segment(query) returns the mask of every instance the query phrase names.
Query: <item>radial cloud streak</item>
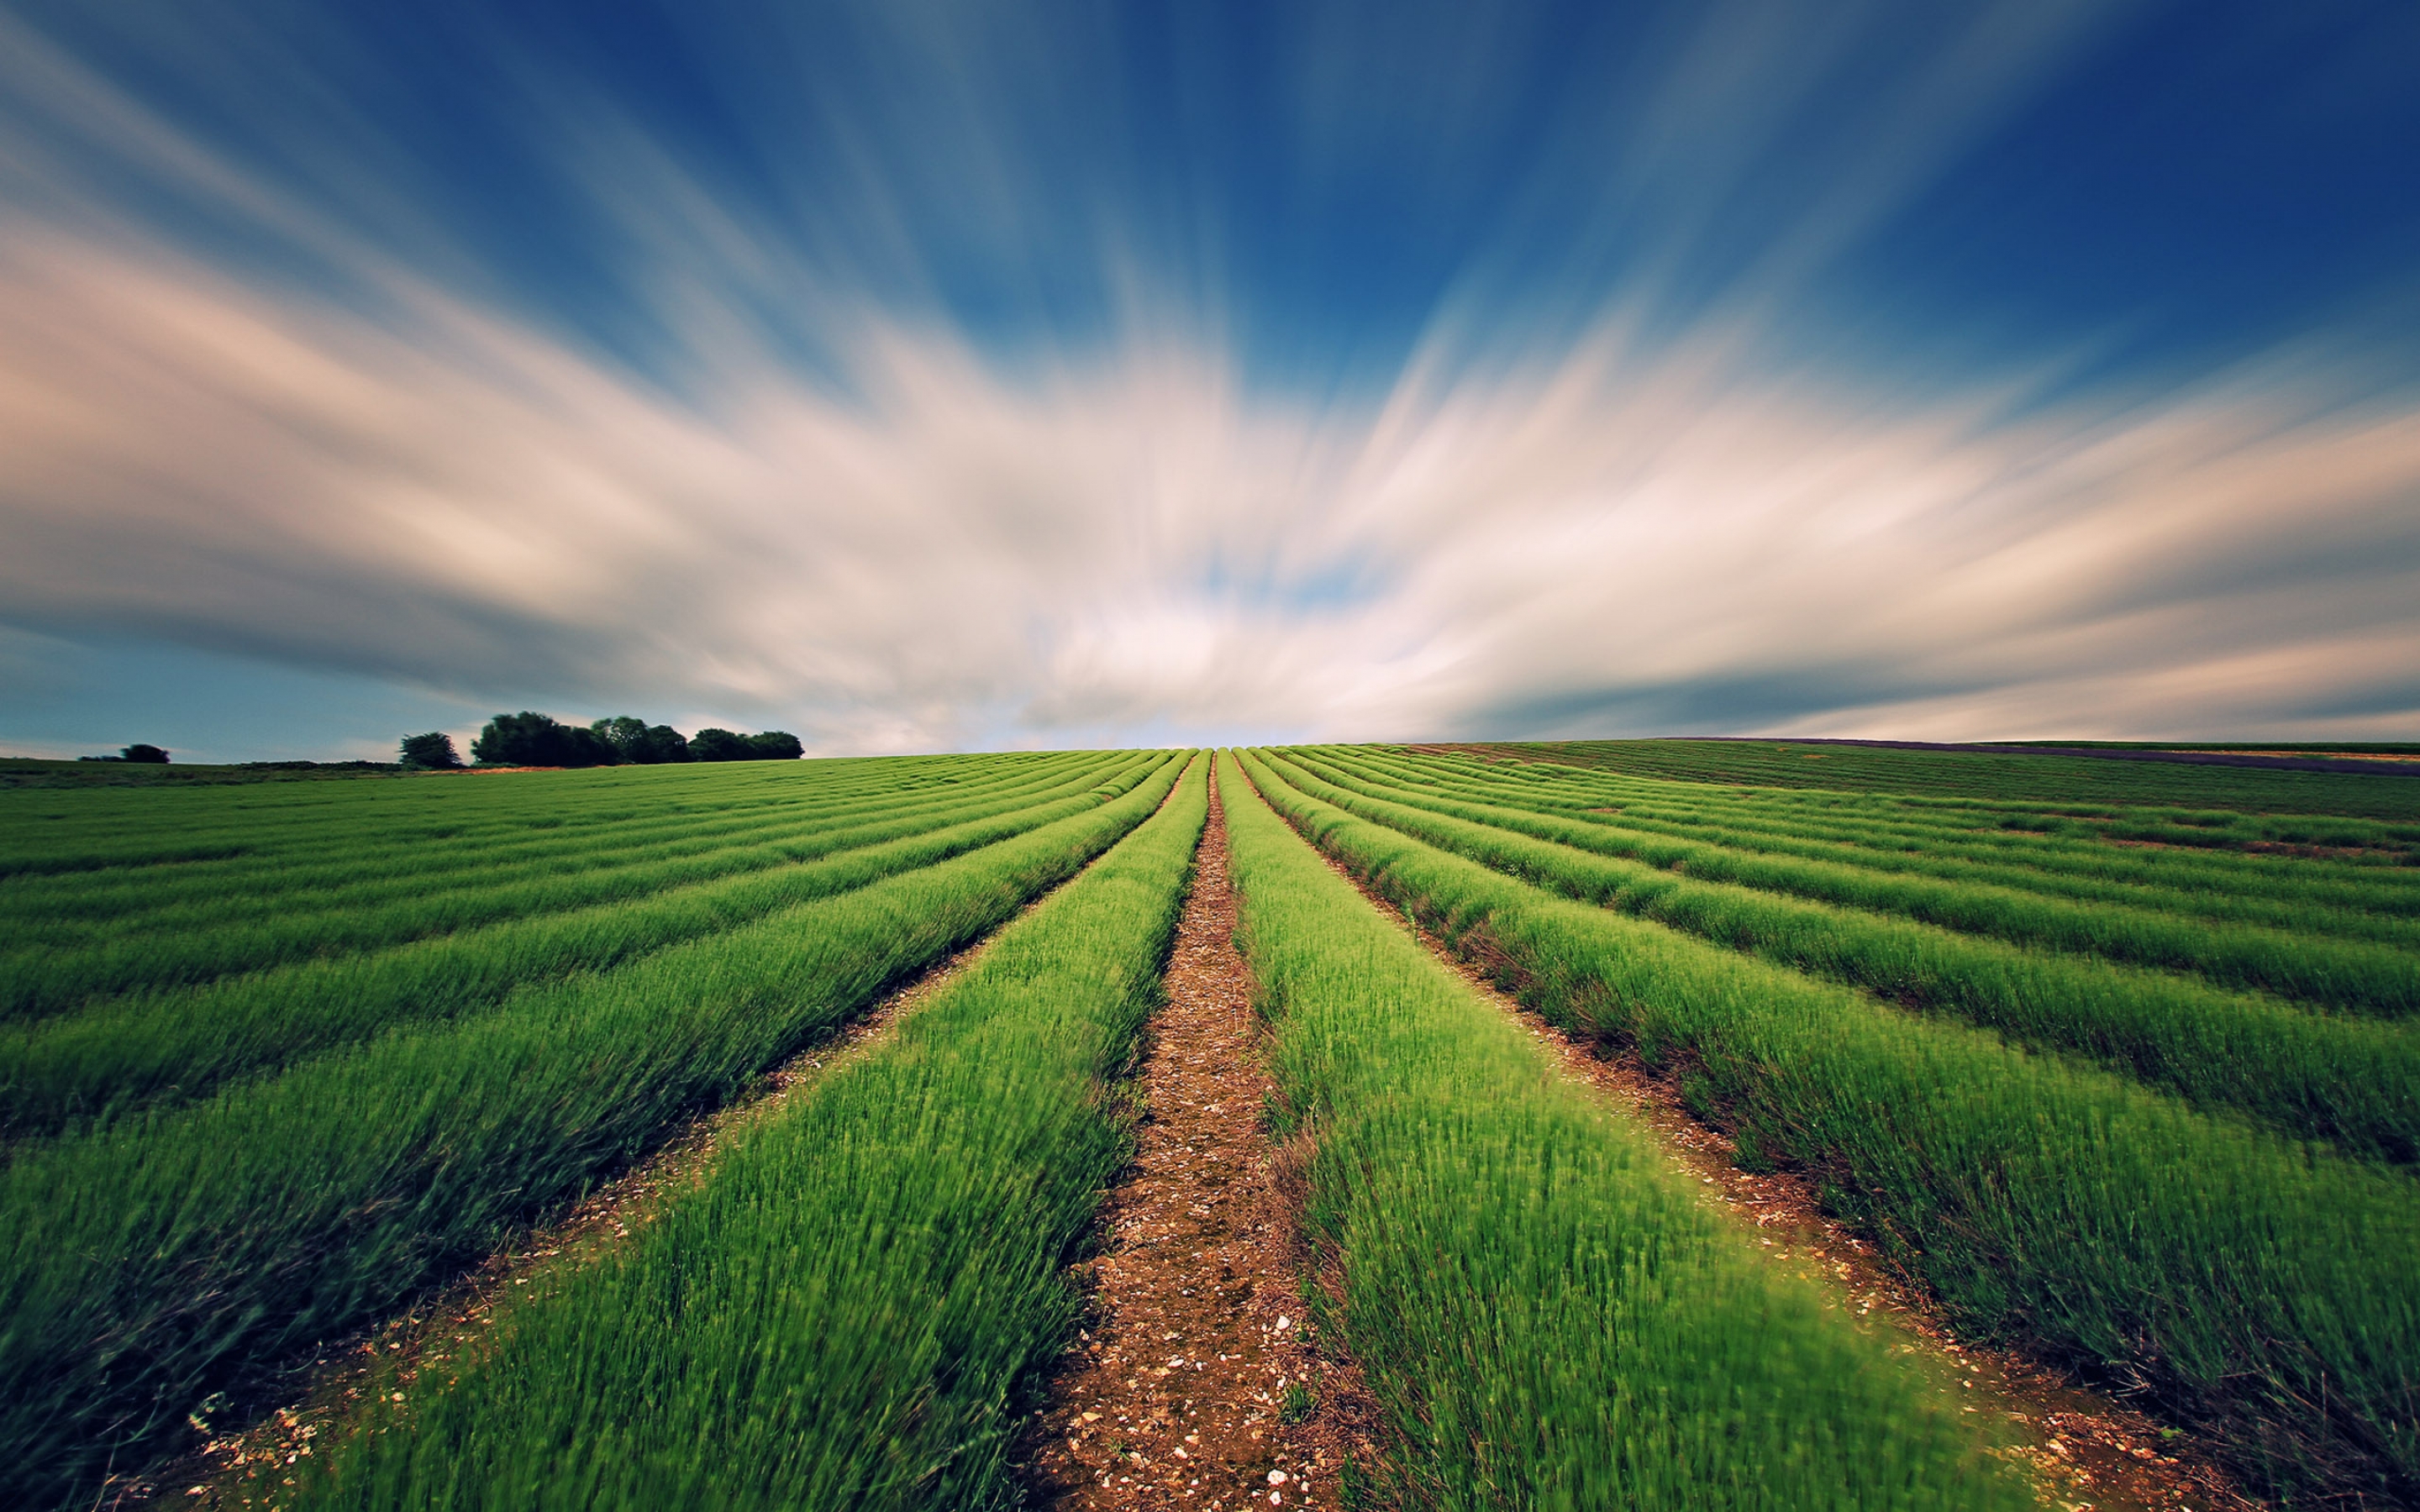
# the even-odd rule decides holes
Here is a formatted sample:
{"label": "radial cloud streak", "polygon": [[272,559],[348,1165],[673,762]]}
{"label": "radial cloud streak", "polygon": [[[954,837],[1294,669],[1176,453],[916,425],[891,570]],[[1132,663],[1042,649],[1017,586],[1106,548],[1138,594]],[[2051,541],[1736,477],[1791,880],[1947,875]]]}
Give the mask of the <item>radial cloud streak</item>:
{"label": "radial cloud streak", "polygon": [[[245,129],[216,126],[55,15],[8,21],[18,99],[0,132],[0,619],[16,633],[206,652],[454,702],[785,725],[825,752],[1165,740],[1779,732],[1921,736],[2420,734],[2420,399],[2409,278],[2355,278],[2288,313],[2184,340],[2148,301],[2126,320],[2098,308],[2022,342],[1987,320],[1910,340],[1923,301],[1876,291],[1936,215],[2159,8],[1987,7],[1954,23],[1900,9],[1746,6],[1663,13],[1604,65],[1639,87],[1598,96],[1544,70],[1570,19],[1544,8],[1481,34],[1435,19],[1351,67],[1330,28],[1277,26],[1260,141],[1243,142],[1246,66],[1170,20],[1170,54],[1068,11],[1063,46],[1001,40],[952,8],[854,17],[841,39],[741,28],[666,20],[718,109],[675,122],[641,85],[479,25],[485,111],[514,116],[504,189],[541,187],[581,237],[542,293],[486,211],[434,199],[433,148],[341,77],[300,118],[242,116],[248,69],[375,69],[376,48],[327,40],[327,18],[194,47],[194,85]],[[1358,242],[1302,243],[1301,287],[1270,271],[1330,202],[1357,193],[1403,228],[1399,265]],[[862,85],[785,99],[839,46],[930,110],[851,105]],[[1565,94],[1529,113],[1494,69]],[[336,194],[331,177],[375,152],[382,173]],[[1486,146],[1522,155],[1491,200]]]}

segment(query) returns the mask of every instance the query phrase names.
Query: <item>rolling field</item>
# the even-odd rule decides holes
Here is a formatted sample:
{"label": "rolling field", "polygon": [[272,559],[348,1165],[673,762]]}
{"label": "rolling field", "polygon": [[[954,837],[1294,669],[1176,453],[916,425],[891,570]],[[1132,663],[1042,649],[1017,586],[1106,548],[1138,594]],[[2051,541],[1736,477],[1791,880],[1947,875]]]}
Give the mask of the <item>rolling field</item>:
{"label": "rolling field", "polygon": [[[2278,1506],[2420,1505],[2420,778],[1701,741],[1042,753],[0,791],[0,1495],[11,1504],[591,1507],[987,1506],[1014,1503],[1069,1359],[1133,1361],[1092,1377],[1192,1381],[1164,1411],[1057,1412],[1099,1478],[1061,1505],[1993,1508],[2061,1504],[1928,1342],[1862,1317],[1700,1190],[1662,1131],[1565,1071],[1558,1049],[1464,973],[1475,972],[1595,1057],[1650,1077],[1745,1171],[1789,1173],[1916,1291],[1937,1329],[2053,1368],[2161,1424],[2187,1460]],[[1163,1242],[1096,1222],[1146,1117],[1140,1068],[1201,845],[1222,847],[1257,1041],[1221,1094],[1261,1107],[1267,1199],[1233,1216],[1245,1242],[1288,1246],[1289,1296],[1205,1284],[1148,1335],[1084,1279],[1086,1256]],[[1216,1312],[1265,1305],[1322,1364],[1320,1393],[1187,1342]],[[659,1170],[591,1255],[523,1272],[569,1218]],[[476,1324],[442,1352],[373,1347],[447,1307]],[[1219,1214],[1229,1174],[1184,1167],[1178,1197]]]}

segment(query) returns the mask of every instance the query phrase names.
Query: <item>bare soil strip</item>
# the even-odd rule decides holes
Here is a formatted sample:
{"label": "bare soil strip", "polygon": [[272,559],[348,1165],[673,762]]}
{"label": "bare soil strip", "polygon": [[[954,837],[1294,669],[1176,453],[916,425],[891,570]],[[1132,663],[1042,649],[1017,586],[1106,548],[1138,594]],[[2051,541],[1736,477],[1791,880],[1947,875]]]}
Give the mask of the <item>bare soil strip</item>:
{"label": "bare soil strip", "polygon": [[1822,1209],[1816,1181],[1799,1172],[1754,1175],[1737,1168],[1731,1137],[1696,1119],[1680,1096],[1678,1076],[1652,1076],[1636,1057],[1598,1058],[1596,1046],[1576,1041],[1501,991],[1426,931],[1408,924],[1402,910],[1372,892],[1350,871],[1322,851],[1322,857],[1387,916],[1411,929],[1436,958],[1527,1028],[1573,1077],[1593,1088],[1614,1110],[1650,1132],[1699,1181],[1707,1204],[1752,1233],[1761,1254],[1822,1288],[1832,1306],[1854,1315],[1861,1327],[1897,1333],[1901,1351],[1931,1356],[1959,1382],[1964,1412],[1983,1416],[2006,1446],[2000,1453],[2025,1470],[2045,1507],[2064,1512],[2261,1512],[2265,1504],[2242,1496],[2228,1477],[2177,1431],[2022,1354],[1961,1341],[1920,1279],[1903,1273]]}
{"label": "bare soil strip", "polygon": [[1376,1414],[1354,1370],[1310,1335],[1300,1286],[1313,1265],[1297,1229],[1301,1152],[1272,1148],[1261,1119],[1272,1085],[1253,1054],[1259,1034],[1249,973],[1233,942],[1236,922],[1222,811],[1214,783],[1210,812],[1166,980],[1167,999],[1136,1080],[1147,1105],[1136,1130],[1140,1148],[1099,1218],[1096,1252],[1074,1270],[1091,1303],[1085,1326],[1054,1367],[1047,1404],[1028,1425],[1015,1458],[1035,1501],[1067,1509],[1338,1507],[1344,1458],[1370,1466]]}
{"label": "bare soil strip", "polygon": [[[504,1311],[548,1292],[599,1260],[664,1211],[673,1200],[703,1184],[732,1138],[779,1112],[836,1065],[866,1050],[909,1011],[945,987],[980,955],[997,930],[934,965],[763,1077],[753,1094],[706,1116],[647,1158],[589,1196],[557,1223],[529,1234],[442,1293],[372,1333],[332,1349],[314,1363],[311,1387],[300,1401],[239,1432],[210,1438],[193,1457],[130,1489],[119,1500],[130,1503],[178,1495],[202,1507],[276,1507],[290,1479],[283,1473],[312,1453],[311,1442],[354,1412],[371,1390],[408,1396],[418,1376],[479,1347]],[[1027,905],[1027,912],[1052,894],[1047,891]]]}

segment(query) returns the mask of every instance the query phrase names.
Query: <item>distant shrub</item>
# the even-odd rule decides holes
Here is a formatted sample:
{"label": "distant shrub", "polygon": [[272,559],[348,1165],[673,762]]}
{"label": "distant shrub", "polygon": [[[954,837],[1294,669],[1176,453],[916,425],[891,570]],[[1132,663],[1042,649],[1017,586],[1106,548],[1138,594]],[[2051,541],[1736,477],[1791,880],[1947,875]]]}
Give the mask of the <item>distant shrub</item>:
{"label": "distant shrub", "polygon": [[401,764],[408,769],[435,770],[460,769],[464,764],[449,735],[442,732],[404,736],[400,743]]}
{"label": "distant shrub", "polygon": [[656,764],[686,763],[696,759],[686,737],[667,724],[648,725],[642,719],[628,715],[595,721],[589,729],[614,748],[623,763],[636,764]]}
{"label": "distant shrub", "polygon": [[712,726],[700,730],[688,745],[694,759],[703,762],[799,759],[804,753],[801,742],[791,733],[772,731],[748,735]]}
{"label": "distant shrub", "polygon": [[622,759],[614,745],[592,729],[563,724],[547,715],[529,710],[517,714],[502,714],[489,720],[473,745],[472,754],[479,764],[497,765],[579,767],[618,764]]}

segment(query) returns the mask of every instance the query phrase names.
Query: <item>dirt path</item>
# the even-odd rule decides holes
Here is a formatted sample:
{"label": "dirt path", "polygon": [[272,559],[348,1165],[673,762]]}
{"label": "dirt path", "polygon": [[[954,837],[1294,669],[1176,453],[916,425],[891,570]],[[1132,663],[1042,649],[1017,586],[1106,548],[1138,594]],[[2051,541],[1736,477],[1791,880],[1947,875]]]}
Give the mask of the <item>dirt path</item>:
{"label": "dirt path", "polygon": [[1092,1300],[1087,1326],[1057,1365],[1047,1404],[1028,1427],[1016,1458],[1035,1500],[1064,1509],[1337,1507],[1345,1455],[1367,1466],[1373,1413],[1353,1370],[1325,1357],[1308,1335],[1299,1282],[1309,1261],[1294,1223],[1299,1196],[1286,1153],[1272,1149],[1260,1119],[1271,1086],[1253,1053],[1259,1036],[1248,972],[1233,943],[1236,913],[1228,877],[1226,831],[1214,783],[1211,810],[1166,981],[1168,1005],[1157,1018],[1138,1081],[1147,1101],[1136,1157],[1102,1211],[1097,1254],[1076,1269]]}
{"label": "dirt path", "polygon": [[[1705,1200],[1748,1230],[1768,1259],[1823,1288],[1833,1306],[1854,1314],[1864,1328],[1891,1330],[1909,1350],[1930,1354],[1959,1381],[1965,1411],[1988,1417],[2009,1446],[2002,1452],[2029,1474],[2045,1507],[2061,1512],[2260,1512],[2262,1504],[2240,1495],[2225,1473],[2154,1420],[2012,1351],[1976,1347],[1960,1340],[1922,1285],[1885,1264],[1874,1247],[1823,1211],[1814,1181],[1793,1171],[1757,1176],[1737,1168],[1731,1138],[1694,1119],[1680,1097],[1677,1081],[1652,1077],[1635,1057],[1598,1059],[1594,1045],[1575,1041],[1490,982],[1425,930],[1414,930],[1422,945],[1481,995],[1518,1020],[1574,1079],[1586,1083],[1627,1119],[1654,1134],[1663,1148],[1698,1179]],[[1326,863],[1393,920],[1404,922],[1404,912],[1373,893],[1349,870],[1321,851]]]}

